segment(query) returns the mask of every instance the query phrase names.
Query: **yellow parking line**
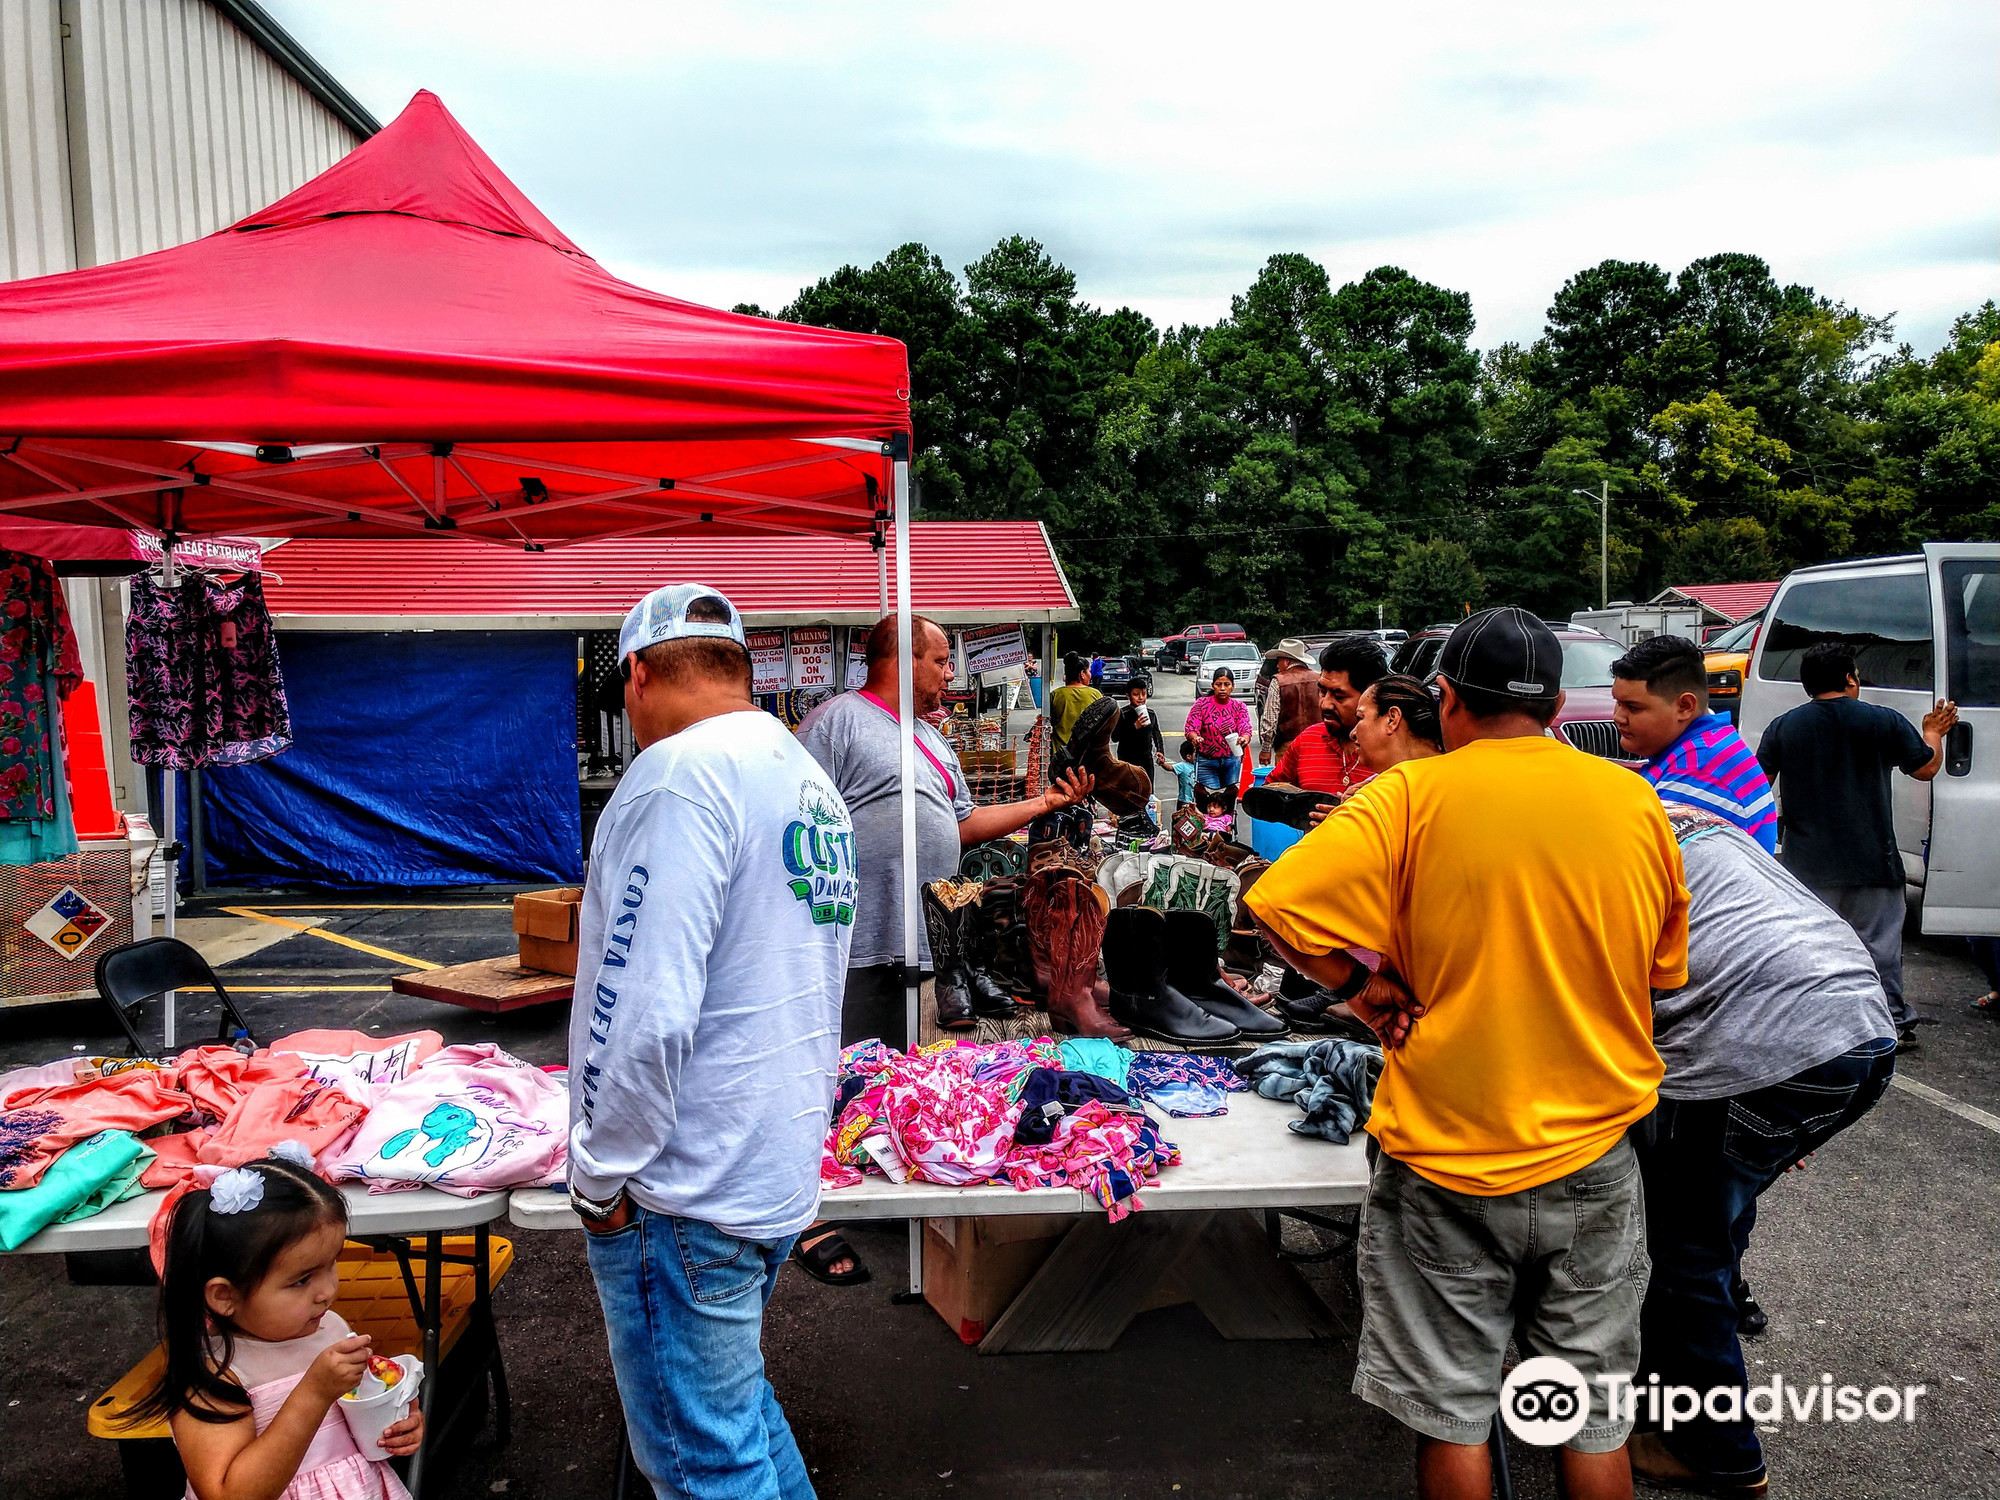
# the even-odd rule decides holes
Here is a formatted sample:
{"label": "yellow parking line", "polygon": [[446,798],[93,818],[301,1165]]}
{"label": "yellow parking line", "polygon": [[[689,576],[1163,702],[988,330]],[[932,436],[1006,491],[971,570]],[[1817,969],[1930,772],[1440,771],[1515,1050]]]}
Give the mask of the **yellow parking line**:
{"label": "yellow parking line", "polygon": [[356,939],[281,917],[271,915],[246,907],[223,907],[225,913],[282,927],[397,963],[424,970],[437,969],[441,965],[366,943]]}
{"label": "yellow parking line", "polygon": [[260,907],[259,911],[296,911],[312,913],[326,911],[446,911],[469,910],[512,910],[510,903],[399,904],[360,904],[320,903],[316,904],[279,904]]}
{"label": "yellow parking line", "polygon": [[248,983],[228,985],[231,994],[260,994],[283,993],[306,994],[391,992],[392,987],[387,985],[333,985],[323,986],[301,985],[272,985]]}

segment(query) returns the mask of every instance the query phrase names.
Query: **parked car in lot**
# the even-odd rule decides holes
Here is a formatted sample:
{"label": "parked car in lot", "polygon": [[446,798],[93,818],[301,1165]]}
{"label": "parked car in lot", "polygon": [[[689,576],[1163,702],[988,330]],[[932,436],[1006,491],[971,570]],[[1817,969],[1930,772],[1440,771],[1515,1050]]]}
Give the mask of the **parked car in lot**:
{"label": "parked car in lot", "polygon": [[1110,694],[1122,694],[1133,673],[1130,657],[1123,655],[1108,655],[1103,658],[1103,664],[1100,677],[1096,685],[1103,691]]}
{"label": "parked car in lot", "polygon": [[[1561,681],[1565,701],[1551,727],[1553,732],[1575,747],[1601,757],[1631,763],[1622,751],[1613,717],[1610,664],[1624,654],[1625,647],[1596,632],[1566,627],[1552,627],[1565,652]],[[1392,670],[1427,679],[1435,673],[1443,646],[1453,627],[1436,625],[1413,636],[1398,649],[1392,661]]]}
{"label": "parked car in lot", "polygon": [[1247,633],[1241,625],[1232,623],[1209,623],[1188,626],[1183,634],[1191,638],[1215,641],[1242,641],[1247,639]]}
{"label": "parked car in lot", "polygon": [[1158,664],[1157,659],[1158,653],[1165,643],[1163,638],[1149,638],[1142,639],[1136,652],[1129,657],[1135,671],[1151,672],[1157,669]]}
{"label": "parked car in lot", "polygon": [[[1854,649],[1862,699],[1900,712],[1916,726],[1938,698],[1957,703],[1959,723],[1946,737],[1943,770],[1928,783],[1897,774],[1891,778],[1896,839],[1909,889],[1920,904],[1922,931],[1934,934],[1989,935],[2000,932],[2000,717],[2000,543],[1930,543],[1918,554],[1851,561],[1797,570],[1782,580],[1757,631],[1742,691],[1740,729],[1753,748],[1776,716],[1805,701],[1798,664],[1806,649],[1822,641],[1839,641]],[[1781,816],[1786,789],[1781,775],[1777,787]]]}
{"label": "parked car in lot", "polygon": [[1704,661],[1710,710],[1727,715],[1734,723],[1739,717],[1744,677],[1757,630],[1764,616],[1761,611],[1718,633],[1704,645]]}
{"label": "parked car in lot", "polygon": [[1196,694],[1209,692],[1216,671],[1226,666],[1236,679],[1237,696],[1245,696],[1252,688],[1262,653],[1253,642],[1224,640],[1205,643],[1196,672]]}
{"label": "parked car in lot", "polygon": [[1186,670],[1185,666],[1189,639],[1183,635],[1175,635],[1163,639],[1154,654],[1155,669],[1164,672],[1179,672]]}

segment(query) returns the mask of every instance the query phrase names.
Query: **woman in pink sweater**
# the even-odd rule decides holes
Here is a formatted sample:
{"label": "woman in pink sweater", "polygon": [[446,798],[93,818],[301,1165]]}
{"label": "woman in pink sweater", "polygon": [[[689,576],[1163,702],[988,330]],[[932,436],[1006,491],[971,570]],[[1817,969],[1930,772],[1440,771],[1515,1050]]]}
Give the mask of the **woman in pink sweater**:
{"label": "woman in pink sweater", "polygon": [[1196,780],[1199,787],[1236,788],[1242,767],[1242,754],[1252,735],[1252,721],[1246,705],[1233,698],[1235,683],[1233,673],[1227,668],[1216,669],[1209,694],[1197,700],[1187,716],[1185,732],[1196,748]]}

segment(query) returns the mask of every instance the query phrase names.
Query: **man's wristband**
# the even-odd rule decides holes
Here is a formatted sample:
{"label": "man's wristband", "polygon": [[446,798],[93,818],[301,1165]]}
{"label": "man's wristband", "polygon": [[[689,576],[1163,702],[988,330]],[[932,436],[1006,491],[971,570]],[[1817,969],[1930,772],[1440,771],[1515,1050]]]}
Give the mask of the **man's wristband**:
{"label": "man's wristband", "polygon": [[1349,1002],[1356,998],[1366,986],[1372,976],[1371,971],[1363,964],[1357,960],[1351,960],[1352,971],[1347,979],[1330,991],[1338,1001]]}

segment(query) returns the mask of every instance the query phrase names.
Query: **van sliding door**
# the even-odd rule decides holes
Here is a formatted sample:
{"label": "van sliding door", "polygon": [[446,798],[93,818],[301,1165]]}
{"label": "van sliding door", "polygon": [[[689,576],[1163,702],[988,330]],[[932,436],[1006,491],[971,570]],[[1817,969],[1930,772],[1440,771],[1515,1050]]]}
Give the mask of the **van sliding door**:
{"label": "van sliding door", "polygon": [[1931,595],[1936,652],[1937,695],[1957,702],[1960,723],[1946,740],[1945,764],[1932,783],[1932,818],[1922,922],[1925,933],[2000,936],[2000,548],[1990,543],[1932,543],[1924,546]]}

